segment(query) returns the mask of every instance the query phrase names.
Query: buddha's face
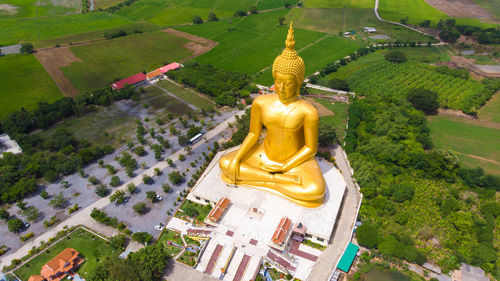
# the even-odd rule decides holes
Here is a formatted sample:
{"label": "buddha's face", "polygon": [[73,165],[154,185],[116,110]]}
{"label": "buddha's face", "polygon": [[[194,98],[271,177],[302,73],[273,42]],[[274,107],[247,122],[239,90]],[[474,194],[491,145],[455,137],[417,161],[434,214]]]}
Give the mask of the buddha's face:
{"label": "buddha's face", "polygon": [[297,81],[296,77],[292,74],[286,74],[276,73],[274,79],[275,77],[275,90],[278,95],[281,102],[286,103],[294,100],[299,94],[300,90],[300,86]]}

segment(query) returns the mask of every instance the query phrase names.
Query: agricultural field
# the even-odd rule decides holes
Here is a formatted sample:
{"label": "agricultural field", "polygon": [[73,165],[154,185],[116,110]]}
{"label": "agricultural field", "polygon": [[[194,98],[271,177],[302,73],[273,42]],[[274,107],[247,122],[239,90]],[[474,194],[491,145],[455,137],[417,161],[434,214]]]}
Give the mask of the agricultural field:
{"label": "agricultural field", "polygon": [[106,9],[106,8],[114,6],[123,2],[125,1],[121,0],[96,0],[94,1],[95,5],[95,8],[96,10],[101,9]]}
{"label": "agricultural field", "polygon": [[59,253],[66,248],[73,248],[79,252],[85,259],[85,261],[76,272],[86,279],[87,272],[92,272],[100,260],[107,256],[117,256],[121,251],[112,248],[108,242],[98,237],[83,229],[79,229],[74,232],[42,253],[31,260],[26,264],[13,272],[22,279],[20,280],[28,280],[31,275],[39,275],[42,266]]}
{"label": "agricultural field", "polygon": [[33,55],[9,55],[0,57],[0,83],[2,86],[2,90],[0,93],[0,119],[5,117],[9,114],[22,108],[29,110],[36,108],[39,101],[52,102],[62,97],[60,90],[41,64]]}
{"label": "agricultural field", "polygon": [[500,124],[500,94],[498,91],[479,111],[478,116],[480,120],[482,120],[496,123]]}
{"label": "agricultural field", "polygon": [[194,90],[189,90],[179,86],[167,80],[163,80],[159,82],[158,81],[157,85],[167,90],[173,94],[177,96],[183,100],[201,109],[205,109],[211,107],[215,105],[208,97],[197,94],[192,91]]}
{"label": "agricultural field", "polygon": [[79,14],[81,11],[81,0],[63,0],[59,1],[47,0],[0,0],[0,16],[2,19],[11,18],[31,18],[66,15],[73,14]]}
{"label": "agricultural field", "polygon": [[499,20],[500,20],[500,5],[498,5],[498,1],[496,0],[473,0],[473,1],[486,10],[493,14],[496,19]]}
{"label": "agricultural field", "polygon": [[479,82],[473,79],[464,79],[445,74],[439,73],[433,70],[433,66],[413,61],[409,61],[401,64],[394,64],[386,61],[382,61],[360,70],[355,73],[348,78],[349,85],[354,92],[363,95],[369,95],[375,92],[384,96],[384,93],[396,93],[403,97],[407,94],[410,89],[421,87],[438,93],[438,100],[441,107],[461,110],[466,113],[475,113],[484,103],[491,96],[492,92]]}
{"label": "agricultural field", "polygon": [[133,22],[124,18],[112,14],[96,13],[73,15],[58,17],[49,17],[30,19],[12,19],[0,20],[0,44],[5,45],[16,44],[21,41],[26,41],[34,43],[42,40],[46,40],[69,35],[112,28],[131,24]]}
{"label": "agricultural field", "polygon": [[[346,79],[351,75],[359,70],[380,62],[385,61],[384,55],[390,50],[386,49],[380,49],[367,55],[350,62],[346,65],[341,67],[335,72],[333,72],[319,79],[318,84],[324,86],[328,86],[328,81],[333,78]],[[404,52],[408,59],[421,62],[430,63],[449,61],[450,59],[449,55],[447,55],[447,46],[440,46],[440,47],[404,48],[398,48],[397,50]]]}
{"label": "agricultural field", "polygon": [[61,68],[64,74],[78,90],[83,91],[87,89],[104,87],[109,85],[118,78],[122,79],[129,76],[142,71],[149,71],[173,61],[179,61],[191,55],[193,52],[183,47],[189,40],[160,31],[156,31],[122,37],[111,40],[106,40],[95,42],[91,44],[74,46],[69,49],[82,61],[80,62],[74,62],[69,66]]}
{"label": "agricultural field", "polygon": [[469,120],[445,116],[434,116],[429,118],[428,124],[434,144],[436,149],[450,150],[456,153],[462,164],[466,167],[470,168],[481,167],[487,172],[496,175],[500,175],[500,146],[497,145],[500,138],[500,125],[496,126],[483,126],[481,120]]}

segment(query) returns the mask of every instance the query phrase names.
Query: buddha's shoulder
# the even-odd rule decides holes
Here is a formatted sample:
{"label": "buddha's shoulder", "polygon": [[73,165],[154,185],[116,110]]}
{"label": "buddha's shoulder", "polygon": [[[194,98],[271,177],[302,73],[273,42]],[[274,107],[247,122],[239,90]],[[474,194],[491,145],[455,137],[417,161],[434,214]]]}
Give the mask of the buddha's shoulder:
{"label": "buddha's shoulder", "polygon": [[275,94],[264,94],[266,95],[261,95],[254,99],[253,104],[263,104],[271,102],[269,101],[274,101],[278,99],[277,95]]}
{"label": "buddha's shoulder", "polygon": [[318,114],[317,111],[316,107],[314,107],[311,103],[304,99],[303,99],[300,105],[301,109],[310,113],[314,114]]}

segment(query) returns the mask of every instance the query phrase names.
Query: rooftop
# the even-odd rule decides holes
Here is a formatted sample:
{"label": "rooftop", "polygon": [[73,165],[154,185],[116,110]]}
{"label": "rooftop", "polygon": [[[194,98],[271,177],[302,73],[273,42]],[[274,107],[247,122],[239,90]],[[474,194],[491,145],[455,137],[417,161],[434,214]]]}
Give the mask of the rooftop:
{"label": "rooftop", "polygon": [[217,222],[222,214],[228,206],[230,202],[230,200],[226,197],[222,197],[211,211],[207,216],[207,219],[215,223]]}
{"label": "rooftop", "polygon": [[170,70],[176,69],[182,67],[180,66],[183,66],[178,63],[174,62],[159,68],[159,69],[162,73],[166,73],[167,72]]}
{"label": "rooftop", "polygon": [[347,273],[349,270],[354,260],[359,249],[359,246],[356,245],[350,242],[339,262],[337,267],[341,270]]}
{"label": "rooftop", "polygon": [[160,69],[156,69],[156,70],[150,72],[146,74],[146,77],[149,79],[151,79],[155,77],[163,74],[163,73]]}
{"label": "rooftop", "polygon": [[111,85],[114,89],[119,90],[123,88],[126,84],[133,85],[140,82],[145,80],[146,79],[146,75],[143,73],[141,72],[134,75],[121,80],[113,83]]}
{"label": "rooftop", "polygon": [[273,235],[272,240],[275,244],[280,245],[283,243],[287,233],[292,223],[290,219],[286,217],[283,217],[277,227]]}

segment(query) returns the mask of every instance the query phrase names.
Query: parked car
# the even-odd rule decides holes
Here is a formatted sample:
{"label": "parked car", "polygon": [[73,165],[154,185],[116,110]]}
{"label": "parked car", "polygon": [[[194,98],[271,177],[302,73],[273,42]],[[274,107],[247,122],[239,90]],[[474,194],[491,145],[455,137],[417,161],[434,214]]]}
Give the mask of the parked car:
{"label": "parked car", "polygon": [[163,196],[161,196],[157,195],[156,198],[157,201],[162,201],[163,200]]}
{"label": "parked car", "polygon": [[25,228],[29,228],[30,224],[27,222],[23,222]]}
{"label": "parked car", "polygon": [[162,230],[164,226],[161,222],[160,224],[155,225],[154,228],[158,230]]}

